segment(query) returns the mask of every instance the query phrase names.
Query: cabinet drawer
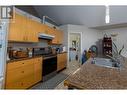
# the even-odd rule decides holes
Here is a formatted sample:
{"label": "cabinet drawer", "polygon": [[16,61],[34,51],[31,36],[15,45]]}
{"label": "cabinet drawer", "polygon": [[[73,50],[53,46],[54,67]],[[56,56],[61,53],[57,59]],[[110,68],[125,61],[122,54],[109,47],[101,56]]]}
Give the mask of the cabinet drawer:
{"label": "cabinet drawer", "polygon": [[7,70],[9,70],[21,67],[25,65],[25,62],[23,61],[18,61],[16,62],[12,62],[7,64]]}
{"label": "cabinet drawer", "polygon": [[34,59],[29,59],[27,60],[19,61],[15,62],[11,62],[7,64],[7,69],[9,70],[21,67],[26,65],[30,65],[28,64],[34,61],[31,61]]}
{"label": "cabinet drawer", "polygon": [[8,70],[7,68],[6,81],[6,83],[11,83],[16,81],[24,77],[29,75],[34,74],[33,68],[34,70],[34,65],[32,63],[29,65],[27,65],[23,67],[17,68],[12,70]]}

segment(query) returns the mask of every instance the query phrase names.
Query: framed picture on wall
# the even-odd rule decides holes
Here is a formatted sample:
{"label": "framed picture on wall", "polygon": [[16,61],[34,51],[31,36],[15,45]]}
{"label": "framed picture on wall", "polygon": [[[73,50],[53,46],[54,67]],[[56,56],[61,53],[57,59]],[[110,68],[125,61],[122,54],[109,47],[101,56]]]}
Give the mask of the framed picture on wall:
{"label": "framed picture on wall", "polygon": [[76,48],[76,41],[74,39],[72,42],[72,48]]}

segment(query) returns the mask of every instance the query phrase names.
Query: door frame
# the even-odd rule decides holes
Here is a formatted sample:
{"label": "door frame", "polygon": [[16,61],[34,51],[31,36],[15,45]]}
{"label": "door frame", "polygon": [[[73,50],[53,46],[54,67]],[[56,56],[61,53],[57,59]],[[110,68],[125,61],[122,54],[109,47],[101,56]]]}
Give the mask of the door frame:
{"label": "door frame", "polygon": [[80,47],[81,45],[80,50],[81,50],[80,53],[80,60],[79,58],[81,64],[81,62],[82,50],[82,32],[78,32],[74,31],[75,32],[68,32],[68,63],[69,61],[69,54],[70,56],[69,51],[70,39],[70,37],[71,33],[76,34],[80,34]]}

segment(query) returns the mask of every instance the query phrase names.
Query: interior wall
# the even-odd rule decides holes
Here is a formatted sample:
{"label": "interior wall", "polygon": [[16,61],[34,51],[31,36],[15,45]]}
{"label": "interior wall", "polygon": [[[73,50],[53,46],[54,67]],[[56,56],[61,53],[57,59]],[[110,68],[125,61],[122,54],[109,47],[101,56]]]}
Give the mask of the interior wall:
{"label": "interior wall", "polygon": [[102,44],[98,41],[101,39],[102,39],[102,37],[103,33],[100,31],[99,30],[91,29],[87,27],[80,25],[69,25],[68,27],[68,31],[71,32],[82,32],[82,53],[84,50],[88,50],[91,46],[91,45],[95,45],[100,46],[99,44]]}
{"label": "interior wall", "polygon": [[69,45],[68,41],[68,37],[69,33],[73,32],[82,33],[82,37],[81,42],[82,40],[81,44],[82,42],[81,49],[82,47],[81,51],[82,50],[81,52],[85,51],[83,50],[88,50],[89,49],[91,45],[97,45],[98,47],[99,53],[102,54],[102,39],[103,35],[102,31],[97,30],[93,29],[91,29],[82,25],[72,25],[68,24],[70,25],[64,25],[60,27],[64,32],[64,45],[66,46],[66,50],[69,51],[68,47]]}
{"label": "interior wall", "polygon": [[109,36],[111,36],[111,34],[119,34],[117,36],[113,38],[114,43],[117,45],[118,50],[120,50],[124,44],[125,47],[122,53],[127,53],[127,28],[116,28],[118,29],[114,29],[104,30],[103,33],[104,35],[105,33]]}

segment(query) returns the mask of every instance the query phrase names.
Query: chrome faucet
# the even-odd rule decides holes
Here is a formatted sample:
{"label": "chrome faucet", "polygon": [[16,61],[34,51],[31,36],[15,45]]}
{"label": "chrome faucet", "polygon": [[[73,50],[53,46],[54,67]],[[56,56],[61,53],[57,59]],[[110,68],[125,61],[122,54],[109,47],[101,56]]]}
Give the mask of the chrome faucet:
{"label": "chrome faucet", "polygon": [[118,52],[118,50],[116,45],[113,41],[113,47],[114,45],[113,49],[114,51],[112,53],[113,56],[107,55],[106,56],[110,58],[114,63],[113,65],[116,67],[120,67],[122,64],[122,60],[124,63],[124,60],[125,62],[124,57],[121,56],[121,53],[124,48],[124,44],[122,47]]}
{"label": "chrome faucet", "polygon": [[120,55],[116,57],[113,57],[109,55],[105,55],[108,57],[112,60],[113,64],[112,63],[113,67],[118,67],[122,66],[121,62],[122,58],[121,60],[122,57]]}

